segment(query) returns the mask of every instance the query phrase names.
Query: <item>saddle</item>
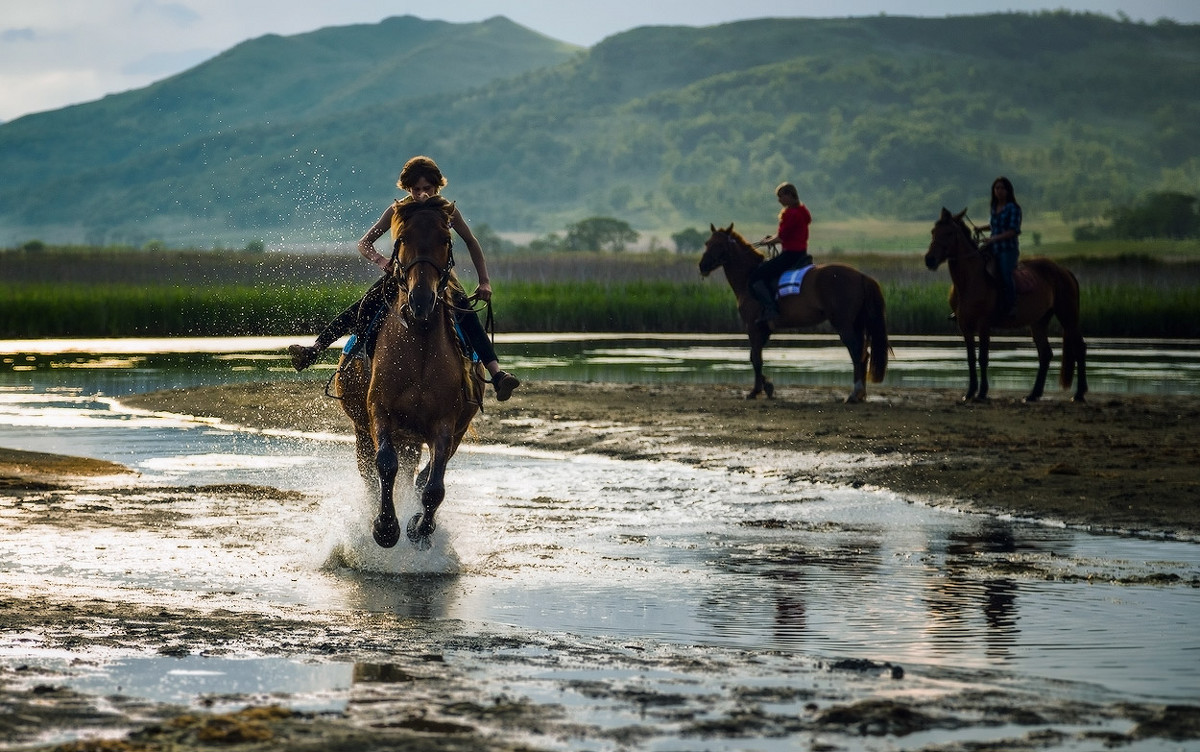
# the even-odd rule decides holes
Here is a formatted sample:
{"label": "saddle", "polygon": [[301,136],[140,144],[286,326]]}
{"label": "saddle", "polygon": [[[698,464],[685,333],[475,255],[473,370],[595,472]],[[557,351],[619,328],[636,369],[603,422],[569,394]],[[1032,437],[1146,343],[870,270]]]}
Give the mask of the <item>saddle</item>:
{"label": "saddle", "polygon": [[[1019,294],[1031,292],[1036,286],[1037,278],[1025,262],[1019,260],[1013,274],[1013,280],[1015,291]],[[1000,286],[1000,275],[994,257],[989,252],[985,266],[988,278],[996,285]]]}
{"label": "saddle", "polygon": [[[360,308],[354,331],[343,348],[343,354],[349,357],[359,357],[368,361],[373,356],[376,342],[385,315],[390,308],[386,301],[394,299],[397,291],[397,285],[394,280],[386,279],[378,291],[374,288],[367,293]],[[451,322],[464,359],[471,362],[479,362],[479,358],[467,341],[457,321],[457,317],[453,317]],[[371,305],[373,301],[383,305]],[[456,299],[455,306],[460,303]]]}

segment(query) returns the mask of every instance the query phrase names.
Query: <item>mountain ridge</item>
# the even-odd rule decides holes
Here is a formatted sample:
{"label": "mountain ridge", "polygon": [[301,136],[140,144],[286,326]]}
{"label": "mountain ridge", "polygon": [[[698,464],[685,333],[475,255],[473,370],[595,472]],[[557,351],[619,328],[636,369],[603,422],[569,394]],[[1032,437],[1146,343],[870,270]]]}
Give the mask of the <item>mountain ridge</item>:
{"label": "mountain ridge", "polygon": [[[1148,190],[1167,187],[1195,193],[1200,182],[1200,106],[1189,93],[1200,89],[1200,27],[1166,23],[1144,25],[1063,11],[942,18],[755,19],[708,27],[642,27],[615,35],[586,50],[557,42],[500,17],[470,25],[401,16],[373,25],[334,27],[291,37],[268,35],[242,43],[198,66],[140,90],[0,125],[0,163],[8,183],[0,188],[0,243],[34,237],[134,243],[151,237],[200,245],[247,237],[306,243],[357,236],[399,189],[391,188],[402,161],[417,152],[434,155],[452,181],[446,193],[461,202],[468,219],[506,231],[547,232],[589,215],[618,215],[640,228],[672,228],[747,218],[770,222],[773,186],[791,179],[818,216],[934,217],[940,206],[986,201],[986,187],[997,173],[1012,177],[1027,211],[1058,212],[1067,217],[1093,217]],[[73,160],[62,153],[63,144],[76,144]]]}

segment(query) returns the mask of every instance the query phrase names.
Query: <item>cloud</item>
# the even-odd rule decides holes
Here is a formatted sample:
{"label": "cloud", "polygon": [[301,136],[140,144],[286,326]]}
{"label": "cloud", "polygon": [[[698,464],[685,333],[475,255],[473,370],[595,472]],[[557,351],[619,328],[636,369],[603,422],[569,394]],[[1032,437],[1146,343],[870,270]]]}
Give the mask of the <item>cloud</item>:
{"label": "cloud", "polygon": [[160,19],[165,21],[174,26],[181,28],[187,28],[201,21],[201,15],[187,6],[179,3],[164,3],[153,0],[141,0],[132,10],[133,16],[148,16],[152,21]]}
{"label": "cloud", "polygon": [[36,41],[37,37],[35,30],[31,28],[16,28],[14,29],[6,29],[0,32],[0,42],[10,43],[21,42],[31,42]]}

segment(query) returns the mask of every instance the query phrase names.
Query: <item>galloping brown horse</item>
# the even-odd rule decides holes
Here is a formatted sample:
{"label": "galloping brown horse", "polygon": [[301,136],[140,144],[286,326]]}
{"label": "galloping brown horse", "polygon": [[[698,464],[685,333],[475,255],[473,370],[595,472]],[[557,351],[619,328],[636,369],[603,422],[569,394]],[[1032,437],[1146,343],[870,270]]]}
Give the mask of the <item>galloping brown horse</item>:
{"label": "galloping brown horse", "polygon": [[344,410],[354,423],[359,470],[367,478],[378,477],[381,509],[373,524],[373,537],[380,546],[391,548],[401,536],[393,496],[395,480],[401,469],[412,480],[424,445],[429,449],[429,460],[415,480],[423,511],[409,519],[406,535],[419,548],[428,549],[435,526],[434,515],[445,496],[444,476],[447,463],[456,451],[482,401],[484,380],[479,368],[464,357],[455,330],[450,285],[458,285],[453,274],[450,227],[453,205],[398,204],[399,220],[396,257],[391,268],[396,295],[380,328],[375,349],[368,366],[362,358],[343,356],[335,380]]}
{"label": "galloping brown horse", "polygon": [[[998,282],[988,278],[987,260],[964,221],[965,211],[953,215],[944,207],[932,230],[932,240],[925,257],[925,265],[935,271],[943,261],[948,262],[952,283],[950,304],[966,344],[970,383],[963,401],[985,401],[989,398],[987,370],[991,328],[1029,328],[1038,352],[1038,369],[1033,388],[1023,401],[1032,402],[1042,397],[1052,353],[1047,332],[1051,319],[1056,316],[1063,328],[1063,359],[1059,382],[1063,389],[1069,389],[1074,379],[1078,383],[1072,401],[1083,401],[1087,390],[1085,363],[1086,345],[1081,334],[1079,309],[1080,297],[1078,282],[1069,270],[1046,258],[1034,257],[1021,261],[1014,276],[1017,292],[1016,315],[999,321],[996,314],[1000,290]],[[979,336],[978,375],[977,379],[975,336]]]}
{"label": "galloping brown horse", "polygon": [[[799,294],[780,298],[777,328],[793,328],[813,326],[828,320],[848,350],[853,364],[853,390],[845,401],[851,404],[866,399],[866,378],[875,383],[881,382],[886,371],[889,348],[885,322],[885,304],[880,286],[874,279],[848,266],[840,264],[817,265],[805,275]],[[749,276],[752,270],[764,261],[764,255],[749,244],[731,225],[723,230],[710,225],[711,234],[699,264],[701,274],[706,276],[718,267],[724,267],[724,273],[736,297],[739,314],[746,326],[751,348],[750,360],[755,374],[755,384],[746,399],[752,399],[765,392],[768,398],[773,396],[774,386],[762,372],[762,351],[772,332],[771,328],[756,323],[762,308],[749,289]]]}

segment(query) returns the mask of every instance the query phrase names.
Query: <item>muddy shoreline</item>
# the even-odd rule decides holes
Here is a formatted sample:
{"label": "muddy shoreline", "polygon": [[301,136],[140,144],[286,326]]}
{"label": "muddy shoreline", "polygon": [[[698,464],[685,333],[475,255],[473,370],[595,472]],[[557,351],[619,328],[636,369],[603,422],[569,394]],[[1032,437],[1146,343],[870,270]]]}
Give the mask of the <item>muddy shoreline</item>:
{"label": "muddy shoreline", "polygon": [[[185,601],[152,589],[97,589],[84,582],[28,582],[15,575],[0,596],[0,641],[11,657],[0,664],[0,748],[70,751],[312,749],[516,750],[589,748],[628,749],[674,741],[685,747],[739,748],[784,737],[815,749],[921,748],[944,752],[1131,745],[1143,740],[1200,739],[1200,706],[1060,696],[1058,687],[1006,689],[1002,681],[977,692],[982,673],[930,666],[894,666],[852,656],[828,664],[807,655],[665,644],[653,638],[584,638],[444,620],[418,620],[384,612],[284,607],[229,595]],[[532,383],[502,405],[489,397],[470,442],[631,459],[659,459],[775,475],[799,484],[845,484],[884,488],[926,503],[1062,522],[1090,530],[1182,539],[1200,539],[1200,452],[1194,440],[1200,397],[1095,396],[1084,406],[1054,398],[1033,406],[1003,396],[983,405],[961,405],[951,390],[874,389],[865,404],[845,405],[841,389],[782,387],[774,400],[745,401],[743,387]],[[263,657],[352,664],[355,688],[341,711],[307,712],[288,709],[288,698],[257,694],[207,697],[188,707],[117,695],[97,697],[70,689],[70,674],[113,655]],[[107,511],[100,500],[79,508],[76,493],[179,495],[189,489],[144,489],[128,468],[96,460],[0,449],[0,502],[21,510],[21,519],[64,533]],[[349,434],[349,421],[322,390],[324,378],[163,391],[121,399],[131,409],[189,415],[259,429]],[[270,499],[304,504],[303,494],[236,484],[219,489],[235,506]],[[587,723],[577,710],[547,698],[579,697],[611,709],[620,724]],[[29,657],[40,652],[70,656],[66,668],[52,669]],[[795,685],[763,686],[762,676],[795,678]],[[661,687],[628,678],[669,675]],[[1195,587],[1195,581],[1162,580],[1162,587]],[[119,524],[146,525],[138,516]]]}
{"label": "muddy shoreline", "polygon": [[[885,488],[926,503],[1059,522],[1091,531],[1200,539],[1200,444],[1195,440],[1200,419],[1200,398],[1189,396],[1093,395],[1087,404],[1074,404],[1059,395],[1028,406],[1015,397],[999,396],[987,404],[962,404],[955,390],[874,388],[865,404],[845,405],[843,390],[805,386],[781,388],[774,399],[745,400],[742,386],[681,385],[661,386],[565,382],[527,383],[505,404],[489,397],[468,441],[561,451],[601,453],[618,458],[663,459],[732,467],[754,465],[805,482],[862,485]],[[228,423],[264,428],[350,433],[350,424],[336,402],[323,395],[323,381],[262,383],[164,391],[122,399],[128,407],[214,418]]]}

